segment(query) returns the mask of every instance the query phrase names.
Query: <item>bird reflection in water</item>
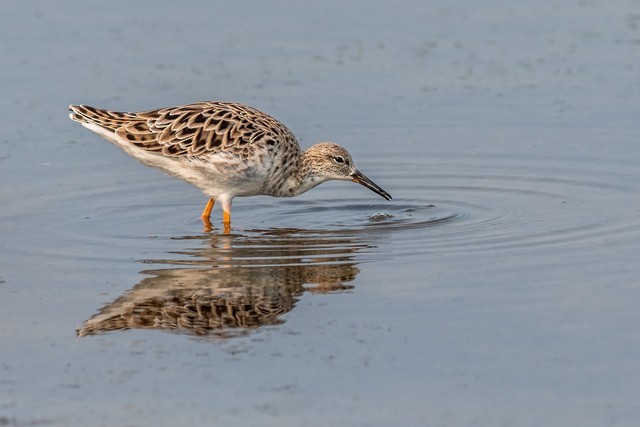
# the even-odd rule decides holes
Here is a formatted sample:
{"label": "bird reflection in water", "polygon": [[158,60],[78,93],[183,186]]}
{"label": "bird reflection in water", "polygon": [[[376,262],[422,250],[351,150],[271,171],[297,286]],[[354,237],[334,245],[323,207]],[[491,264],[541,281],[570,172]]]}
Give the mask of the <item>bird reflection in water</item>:
{"label": "bird reflection in water", "polygon": [[349,284],[359,272],[355,258],[357,252],[372,247],[356,237],[298,230],[275,230],[250,232],[246,235],[207,235],[182,238],[187,241],[201,243],[198,248],[172,253],[176,259],[144,260],[143,263],[171,265],[175,267],[141,271],[147,277],[119,298],[105,306],[95,315],[83,323],[77,331],[79,337],[126,329],[155,329],[198,336],[228,338],[246,334],[263,325],[275,325],[283,323],[281,316],[294,308],[304,291],[327,293],[344,291],[352,288]]}

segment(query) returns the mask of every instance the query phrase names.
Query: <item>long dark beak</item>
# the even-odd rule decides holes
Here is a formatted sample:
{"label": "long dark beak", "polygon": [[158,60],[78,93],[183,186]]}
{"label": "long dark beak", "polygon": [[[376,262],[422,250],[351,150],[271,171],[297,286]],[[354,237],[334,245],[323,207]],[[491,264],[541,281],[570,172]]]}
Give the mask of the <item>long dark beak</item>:
{"label": "long dark beak", "polygon": [[351,175],[351,180],[364,186],[365,187],[378,194],[387,200],[391,200],[392,198],[390,194],[389,194],[359,171],[357,171]]}

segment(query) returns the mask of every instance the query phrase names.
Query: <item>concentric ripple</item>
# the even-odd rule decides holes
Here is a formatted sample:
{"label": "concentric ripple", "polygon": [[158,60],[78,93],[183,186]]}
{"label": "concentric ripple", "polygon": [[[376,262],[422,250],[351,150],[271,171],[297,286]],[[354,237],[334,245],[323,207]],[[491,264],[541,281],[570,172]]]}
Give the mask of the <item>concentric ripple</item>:
{"label": "concentric ripple", "polygon": [[[207,263],[226,258],[234,265],[261,266],[275,264],[335,263],[379,259],[387,254],[410,256],[428,253],[458,253],[481,251],[541,250],[603,245],[608,241],[633,242],[640,238],[640,216],[636,208],[638,173],[633,166],[615,162],[563,160],[556,167],[545,159],[443,157],[432,157],[428,166],[404,156],[378,165],[375,179],[391,192],[394,200],[387,202],[350,183],[324,184],[301,198],[279,199],[264,197],[235,200],[232,236],[223,237],[218,229],[209,234],[203,233],[197,214],[206,200],[196,192],[185,193],[183,184],[151,172],[143,180],[125,177],[131,184],[123,187],[120,181],[109,177],[109,171],[100,172],[91,180],[72,183],[74,191],[39,195],[36,199],[19,199],[3,210],[1,221],[11,221],[18,216],[33,215],[33,222],[50,228],[52,238],[34,249],[31,242],[17,240],[6,250],[66,259],[119,258],[126,247],[137,248],[142,240],[154,253],[172,252],[179,256],[175,259],[163,259],[160,263],[177,264],[202,256],[202,246],[217,246],[211,241],[226,242]],[[182,235],[202,240],[201,245],[184,244]],[[115,251],[95,250],[109,247],[119,249]],[[214,221],[219,215],[219,208],[214,210]],[[157,243],[165,241],[166,251]],[[136,176],[134,163],[131,175]]]}
{"label": "concentric ripple", "polygon": [[597,247],[610,241],[634,243],[640,236],[640,221],[636,206],[638,177],[635,170],[600,161],[595,169],[593,165],[576,162],[557,168],[533,162],[528,158],[526,162],[509,159],[511,164],[483,166],[481,159],[465,163],[465,173],[455,173],[444,170],[452,167],[455,162],[430,168],[427,174],[416,168],[406,168],[412,171],[398,178],[412,198],[400,198],[396,203],[374,207],[386,216],[383,220],[361,225],[371,233],[394,232],[395,252],[403,254],[472,252],[476,251],[551,250],[555,248],[572,248]]}

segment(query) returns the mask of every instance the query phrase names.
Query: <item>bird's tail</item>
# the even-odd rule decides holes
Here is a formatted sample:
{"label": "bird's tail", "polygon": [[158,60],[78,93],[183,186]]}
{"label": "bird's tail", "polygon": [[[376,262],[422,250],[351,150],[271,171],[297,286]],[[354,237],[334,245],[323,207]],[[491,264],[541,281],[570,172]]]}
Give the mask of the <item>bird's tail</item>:
{"label": "bird's tail", "polygon": [[84,125],[92,125],[97,126],[108,131],[114,132],[120,127],[135,117],[132,113],[119,112],[108,110],[100,109],[85,105],[70,105],[69,108],[70,113],[69,116],[71,119]]}

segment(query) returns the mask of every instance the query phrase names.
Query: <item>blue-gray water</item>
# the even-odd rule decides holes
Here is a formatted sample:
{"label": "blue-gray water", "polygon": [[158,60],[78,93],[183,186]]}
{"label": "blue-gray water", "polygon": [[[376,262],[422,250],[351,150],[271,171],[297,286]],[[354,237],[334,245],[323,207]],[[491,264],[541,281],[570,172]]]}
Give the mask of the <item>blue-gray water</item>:
{"label": "blue-gray water", "polygon": [[[466,425],[496,426],[634,426],[640,424],[640,263],[640,1],[522,2],[210,2],[65,2],[5,2],[0,8],[0,117],[0,425],[111,426],[225,425],[311,426]],[[140,165],[118,149],[67,118],[67,104],[81,103],[120,110],[140,110],[211,99],[244,102],[276,116],[295,132],[304,147],[326,139],[350,149],[360,169],[395,197],[390,203],[351,183],[327,183],[295,199],[254,198],[234,200],[233,234],[203,233],[198,216],[207,199],[195,188]]]}

